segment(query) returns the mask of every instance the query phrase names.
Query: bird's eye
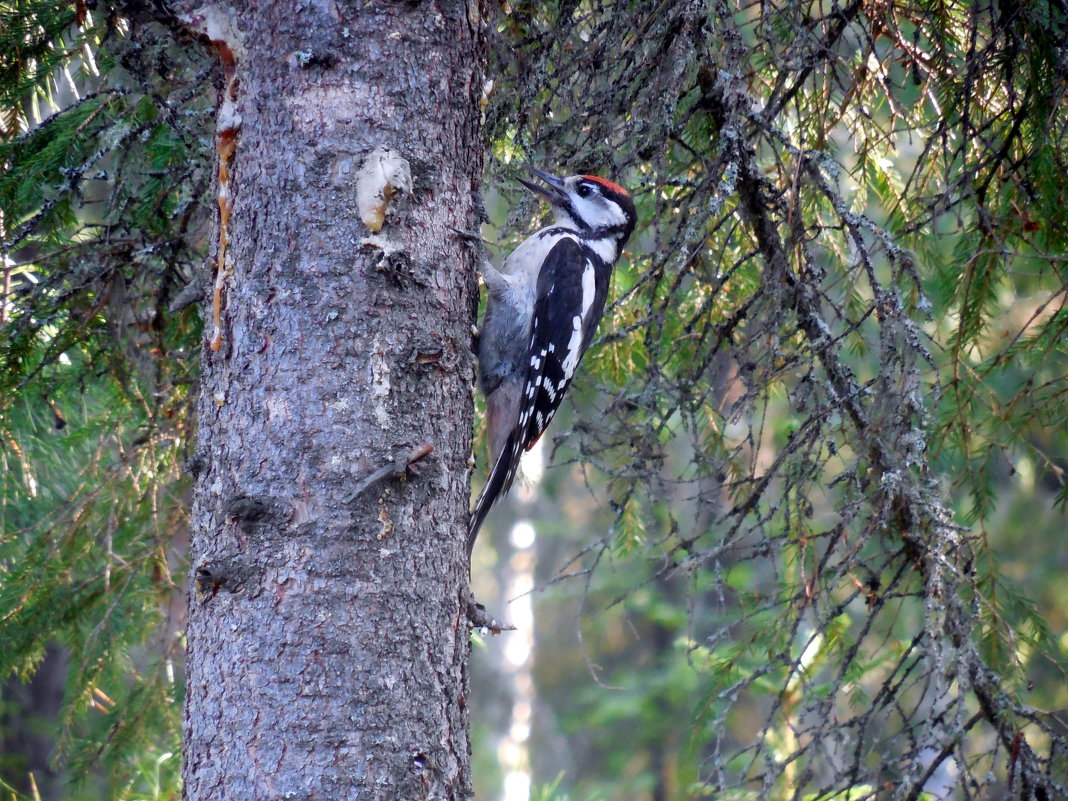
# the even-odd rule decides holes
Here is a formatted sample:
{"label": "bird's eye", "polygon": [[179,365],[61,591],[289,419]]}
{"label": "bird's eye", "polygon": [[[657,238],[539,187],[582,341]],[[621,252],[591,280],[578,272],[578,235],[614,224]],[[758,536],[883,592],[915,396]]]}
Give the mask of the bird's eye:
{"label": "bird's eye", "polygon": [[589,197],[592,192],[592,188],[585,184],[580,184],[576,191],[579,196],[583,198]]}

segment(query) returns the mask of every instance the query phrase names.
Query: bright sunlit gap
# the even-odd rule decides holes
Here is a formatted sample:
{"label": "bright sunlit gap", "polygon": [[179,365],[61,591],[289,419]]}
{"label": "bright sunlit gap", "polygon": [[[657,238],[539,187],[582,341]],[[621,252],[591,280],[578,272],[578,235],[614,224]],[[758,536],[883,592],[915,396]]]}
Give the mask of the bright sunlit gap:
{"label": "bright sunlit gap", "polygon": [[519,521],[513,527],[510,533],[510,541],[512,546],[518,550],[526,549],[533,546],[535,538],[535,529],[528,521]]}
{"label": "bright sunlit gap", "polygon": [[[532,673],[533,623],[534,553],[532,547],[536,538],[535,528],[528,520],[516,521],[509,534],[509,540],[514,550],[508,562],[506,592],[509,599],[509,617],[516,630],[506,634],[503,649],[504,659],[511,673],[510,678],[513,702],[509,727],[499,745],[499,758],[506,771],[503,787],[502,801],[529,801],[531,789],[531,777],[529,755],[527,744],[530,736],[533,704],[535,694]],[[530,481],[527,489],[532,495],[542,472],[542,452],[536,448],[524,460],[524,468]]]}

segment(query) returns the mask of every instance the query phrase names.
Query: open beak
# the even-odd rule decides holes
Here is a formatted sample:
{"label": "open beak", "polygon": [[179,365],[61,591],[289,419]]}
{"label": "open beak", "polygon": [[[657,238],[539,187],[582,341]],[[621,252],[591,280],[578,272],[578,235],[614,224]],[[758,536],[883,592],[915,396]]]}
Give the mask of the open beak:
{"label": "open beak", "polygon": [[520,183],[530,190],[540,195],[553,205],[557,205],[566,201],[567,195],[563,179],[529,166],[527,170],[546,184],[546,186],[518,179]]}

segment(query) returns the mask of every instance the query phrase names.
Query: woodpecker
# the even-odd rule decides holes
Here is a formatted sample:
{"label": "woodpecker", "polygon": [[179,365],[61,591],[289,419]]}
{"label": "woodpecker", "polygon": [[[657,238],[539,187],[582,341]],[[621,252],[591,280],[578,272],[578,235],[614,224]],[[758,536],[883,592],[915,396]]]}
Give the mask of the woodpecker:
{"label": "woodpecker", "polygon": [[558,409],[581,358],[590,345],[605,307],[611,273],[636,223],[636,207],[627,191],[611,181],[592,175],[575,175],[563,179],[530,167],[529,171],[544,183],[519,182],[551,203],[554,221],[525,240],[513,251],[499,271],[486,262],[481,270],[488,290],[487,308],[479,338],[480,385],[486,397],[488,434],[492,467],[486,483],[475,504],[468,533],[468,557],[482,523],[491,506],[508,491],[516,475],[522,453],[537,442]]}

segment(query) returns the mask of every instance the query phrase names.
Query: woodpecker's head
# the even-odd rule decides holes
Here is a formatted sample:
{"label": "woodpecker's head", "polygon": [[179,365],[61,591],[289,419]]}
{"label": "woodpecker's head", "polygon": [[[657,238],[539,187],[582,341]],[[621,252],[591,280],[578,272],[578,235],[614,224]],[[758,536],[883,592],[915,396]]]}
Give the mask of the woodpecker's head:
{"label": "woodpecker's head", "polygon": [[523,185],[547,199],[553,207],[556,225],[573,228],[585,239],[614,239],[617,248],[621,249],[634,229],[636,221],[636,212],[634,203],[627,191],[615,183],[593,175],[576,175],[565,178],[560,178],[528,166],[529,171],[544,182],[545,186],[519,179]]}

